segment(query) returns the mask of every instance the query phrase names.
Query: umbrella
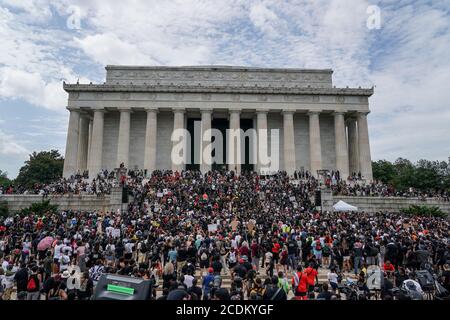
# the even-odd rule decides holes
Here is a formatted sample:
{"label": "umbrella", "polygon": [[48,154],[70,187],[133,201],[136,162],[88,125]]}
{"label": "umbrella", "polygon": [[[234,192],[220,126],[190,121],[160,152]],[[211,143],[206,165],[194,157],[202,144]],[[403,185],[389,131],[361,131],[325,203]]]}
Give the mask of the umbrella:
{"label": "umbrella", "polygon": [[51,247],[52,244],[54,240],[53,237],[48,236],[44,238],[38,243],[37,249],[40,251],[43,251]]}

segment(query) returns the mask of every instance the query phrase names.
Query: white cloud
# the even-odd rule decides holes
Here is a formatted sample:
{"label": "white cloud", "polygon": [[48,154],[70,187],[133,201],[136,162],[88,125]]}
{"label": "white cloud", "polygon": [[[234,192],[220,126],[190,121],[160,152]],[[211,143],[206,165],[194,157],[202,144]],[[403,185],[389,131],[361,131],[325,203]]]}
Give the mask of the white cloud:
{"label": "white cloud", "polygon": [[114,33],[107,33],[105,34],[98,34],[86,37],[82,39],[75,38],[75,41],[86,54],[97,63],[106,65],[107,64],[116,64],[145,65],[151,65],[157,62],[141,52],[137,45],[128,43],[128,42],[120,40]]}
{"label": "white cloud", "polygon": [[[447,125],[450,75],[450,36],[449,2],[444,0],[434,2],[347,0],[284,0],[280,1],[258,0],[217,0],[133,1],[132,5],[125,1],[75,0],[50,1],[46,0],[0,0],[0,36],[2,43],[0,54],[0,98],[7,99],[21,98],[35,105],[52,110],[64,111],[67,98],[60,80],[88,82],[92,79],[99,81],[104,77],[104,64],[188,65],[207,64],[222,64],[279,67],[334,68],[334,84],[338,86],[367,86],[376,85],[375,94],[370,100],[372,112],[369,118],[373,158],[393,158],[405,154],[413,160],[422,157],[447,159],[450,133]],[[66,28],[64,20],[68,5],[77,5],[82,12],[81,30],[75,32]],[[380,30],[370,30],[366,27],[367,7],[373,4],[380,5],[382,24]],[[64,22],[60,25],[52,24],[56,15]]]}
{"label": "white cloud", "polygon": [[276,13],[268,8],[265,2],[253,4],[250,8],[249,17],[254,26],[259,29],[264,33],[270,36],[274,36],[278,34],[280,30],[276,30],[279,28],[280,21]]}
{"label": "white cloud", "polygon": [[54,81],[46,83],[38,73],[31,73],[21,70],[5,67],[0,69],[0,95],[4,98],[16,99],[21,98],[37,106],[42,106],[48,109],[59,111],[64,110],[64,108],[67,104],[67,95],[62,88],[62,82],[58,82]]}
{"label": "white cloud", "polygon": [[7,156],[21,156],[28,155],[29,151],[24,147],[16,141],[13,135],[9,135],[0,130],[0,155]]}

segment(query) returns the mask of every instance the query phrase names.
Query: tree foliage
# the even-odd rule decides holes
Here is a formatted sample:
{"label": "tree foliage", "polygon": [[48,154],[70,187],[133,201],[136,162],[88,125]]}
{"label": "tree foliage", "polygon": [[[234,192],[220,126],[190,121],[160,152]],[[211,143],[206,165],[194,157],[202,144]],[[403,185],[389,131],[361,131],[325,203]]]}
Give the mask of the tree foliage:
{"label": "tree foliage", "polygon": [[7,217],[9,214],[8,204],[7,201],[0,201],[0,217]]}
{"label": "tree foliage", "polygon": [[22,209],[20,212],[21,215],[28,215],[32,213],[41,216],[49,212],[52,213],[56,213],[58,209],[58,207],[59,206],[50,204],[50,200],[45,200],[45,201],[34,203],[29,207]]}
{"label": "tree foliage", "polygon": [[440,210],[440,208],[436,206],[430,207],[429,206],[411,205],[410,207],[403,209],[401,209],[401,212],[408,215],[421,216],[441,217],[445,217],[448,215],[447,214]]}
{"label": "tree foliage", "polygon": [[373,162],[373,169],[374,179],[393,186],[396,190],[405,191],[411,187],[424,192],[446,191],[450,191],[450,162],[442,161],[438,161],[420,160],[415,163],[403,158],[398,158],[394,163],[384,160]]}
{"label": "tree foliage", "polygon": [[58,179],[62,176],[63,166],[64,160],[57,150],[52,150],[48,151],[34,152],[30,155],[30,160],[25,161],[25,165],[20,169],[19,174],[15,181],[15,185],[21,185],[26,187],[30,187],[37,183],[40,184],[44,184],[49,183]]}
{"label": "tree foliage", "polygon": [[11,184],[12,182],[7,176],[7,172],[2,171],[1,169],[0,171],[0,186],[4,186],[5,187]]}

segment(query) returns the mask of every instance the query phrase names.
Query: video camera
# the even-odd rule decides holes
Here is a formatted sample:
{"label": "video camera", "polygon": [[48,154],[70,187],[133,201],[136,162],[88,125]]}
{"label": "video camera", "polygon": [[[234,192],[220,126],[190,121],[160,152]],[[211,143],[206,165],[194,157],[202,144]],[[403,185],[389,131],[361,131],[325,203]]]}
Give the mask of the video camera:
{"label": "video camera", "polygon": [[152,291],[155,284],[153,280],[146,280],[139,278],[109,274],[103,274],[98,282],[93,296],[93,300],[150,300],[152,295]]}

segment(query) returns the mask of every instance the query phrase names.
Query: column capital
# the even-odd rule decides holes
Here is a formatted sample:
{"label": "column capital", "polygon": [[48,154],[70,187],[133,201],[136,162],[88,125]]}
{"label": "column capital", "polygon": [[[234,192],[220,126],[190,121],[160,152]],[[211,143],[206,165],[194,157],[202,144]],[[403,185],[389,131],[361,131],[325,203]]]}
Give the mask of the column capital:
{"label": "column capital", "polygon": [[105,113],[108,112],[104,109],[92,109],[92,112],[97,113]]}
{"label": "column capital", "polygon": [[334,111],[333,114],[336,115],[342,115],[344,116],[348,113],[346,111]]}
{"label": "column capital", "polygon": [[318,115],[323,111],[321,110],[309,110],[307,113],[307,115],[311,116],[312,115]]}
{"label": "column capital", "polygon": [[296,110],[283,110],[280,112],[284,115],[292,115],[296,113]]}
{"label": "column capital", "polygon": [[172,112],[175,113],[183,113],[183,115],[186,111],[186,109],[184,108],[172,108]]}
{"label": "column capital", "polygon": [[133,108],[127,107],[121,107],[116,109],[118,110],[118,111],[122,113],[123,112],[129,112],[129,113],[133,112],[132,109]]}
{"label": "column capital", "polygon": [[270,110],[256,110],[256,114],[267,114],[269,111]]}
{"label": "column capital", "polygon": [[200,113],[212,113],[213,111],[213,109],[211,108],[202,108],[201,110],[200,108]]}
{"label": "column capital", "polygon": [[228,111],[229,109],[229,113],[239,113],[239,115],[242,111],[242,109],[240,108],[229,108]]}
{"label": "column capital", "polygon": [[159,109],[155,107],[151,107],[149,108],[145,108],[145,111],[148,113],[154,113],[152,112],[156,113],[159,113]]}

